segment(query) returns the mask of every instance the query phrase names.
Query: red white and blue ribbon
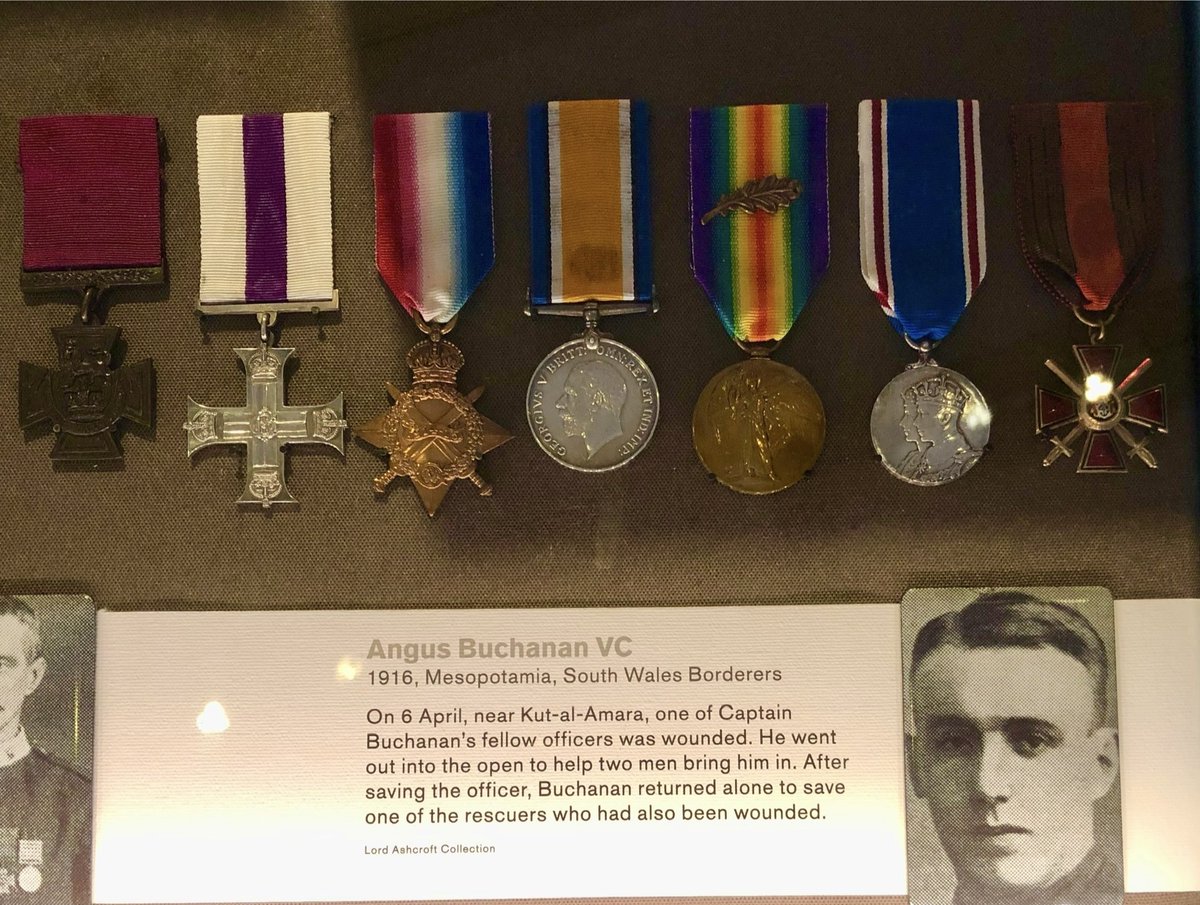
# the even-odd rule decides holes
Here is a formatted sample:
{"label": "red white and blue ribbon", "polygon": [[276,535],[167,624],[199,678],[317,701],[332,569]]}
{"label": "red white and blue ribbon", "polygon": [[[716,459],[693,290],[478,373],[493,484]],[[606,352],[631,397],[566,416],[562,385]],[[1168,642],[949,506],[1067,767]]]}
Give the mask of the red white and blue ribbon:
{"label": "red white and blue ribbon", "polygon": [[406,310],[429,322],[446,323],[456,315],[494,265],[494,247],[489,114],[482,112],[442,112],[436,113],[379,115],[374,119],[374,169],[376,208],[376,263],[381,276]]}
{"label": "red white and blue ribbon", "polygon": [[330,154],[330,115],[317,113],[200,116],[197,121],[197,145],[201,222],[201,306],[213,304],[330,301],[334,300],[332,240]]}
{"label": "red white and blue ribbon", "polygon": [[864,100],[859,104],[860,250],[862,274],[896,329],[914,342],[941,340],[953,329],[983,278],[986,268],[985,218],[979,131],[979,103],[975,100]]}

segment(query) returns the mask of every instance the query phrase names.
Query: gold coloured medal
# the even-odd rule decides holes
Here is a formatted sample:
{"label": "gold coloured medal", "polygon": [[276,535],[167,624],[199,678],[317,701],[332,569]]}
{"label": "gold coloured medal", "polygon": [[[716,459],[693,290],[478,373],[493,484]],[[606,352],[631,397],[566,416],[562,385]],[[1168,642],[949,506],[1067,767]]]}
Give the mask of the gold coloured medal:
{"label": "gold coloured medal", "polygon": [[825,408],[809,381],[792,368],[763,357],[755,357],[725,368],[708,381],[694,408],[692,423],[694,446],[705,468],[722,484],[743,494],[764,495],[784,490],[800,480],[814,465],[823,446],[825,434]]}

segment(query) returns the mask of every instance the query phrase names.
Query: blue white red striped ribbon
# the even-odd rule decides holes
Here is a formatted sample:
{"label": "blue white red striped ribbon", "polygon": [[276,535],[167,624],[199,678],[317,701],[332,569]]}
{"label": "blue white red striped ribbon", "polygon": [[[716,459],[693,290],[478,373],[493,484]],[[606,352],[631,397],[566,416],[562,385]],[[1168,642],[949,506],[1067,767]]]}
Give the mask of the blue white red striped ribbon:
{"label": "blue white red striped ribbon", "polygon": [[207,115],[197,119],[198,178],[201,214],[201,306],[212,304],[333,300],[333,287],[330,152],[330,115],[323,112],[255,115]]}
{"label": "blue white red striped ribbon", "polygon": [[915,341],[939,341],[953,329],[987,270],[978,100],[863,100],[859,107],[860,221],[860,253],[862,274],[897,330]]}
{"label": "blue white red striped ribbon", "polygon": [[489,116],[483,111],[378,115],[374,121],[374,165],[376,212],[376,261],[379,272],[403,306],[428,322],[446,323],[455,316],[493,266],[494,254]]}

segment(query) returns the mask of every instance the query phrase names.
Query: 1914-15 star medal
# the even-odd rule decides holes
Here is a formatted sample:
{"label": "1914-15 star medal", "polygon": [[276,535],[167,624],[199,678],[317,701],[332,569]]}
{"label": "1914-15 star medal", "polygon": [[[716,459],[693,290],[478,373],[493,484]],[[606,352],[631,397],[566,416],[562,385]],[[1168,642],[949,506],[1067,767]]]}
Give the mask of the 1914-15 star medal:
{"label": "1914-15 star medal", "polygon": [[356,430],[357,435],[370,444],[388,452],[389,468],[374,479],[375,490],[383,493],[396,477],[409,477],[429,516],[433,516],[455,480],[467,480],[478,488],[481,495],[491,495],[492,487],[476,472],[476,464],[483,455],[511,439],[512,435],[494,422],[476,412],[473,406],[485,389],[481,386],[465,395],[456,388],[456,374],[464,365],[463,355],[455,345],[440,338],[419,343],[408,352],[407,362],[414,375],[410,390],[401,390],[388,382],[387,389],[394,403],[390,409]]}

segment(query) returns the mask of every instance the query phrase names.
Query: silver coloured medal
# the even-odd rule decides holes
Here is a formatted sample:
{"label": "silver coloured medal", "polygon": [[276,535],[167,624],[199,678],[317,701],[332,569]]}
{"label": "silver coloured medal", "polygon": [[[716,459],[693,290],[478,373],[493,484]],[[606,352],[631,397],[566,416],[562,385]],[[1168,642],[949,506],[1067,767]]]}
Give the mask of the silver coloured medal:
{"label": "silver coloured medal", "polygon": [[923,355],[922,360],[912,365],[886,385],[875,401],[871,418],[871,433],[873,445],[885,468],[894,476],[909,483],[922,486],[940,486],[959,478],[973,467],[982,455],[990,435],[991,412],[982,394],[970,380],[955,371],[938,366],[933,360]]}
{"label": "silver coloured medal", "polygon": [[593,330],[554,349],[536,368],[527,391],[527,413],[530,427],[540,447],[557,462],[571,469],[590,472],[608,471],[626,465],[646,447],[654,431],[660,410],[657,383],[643,360],[628,347]]}

